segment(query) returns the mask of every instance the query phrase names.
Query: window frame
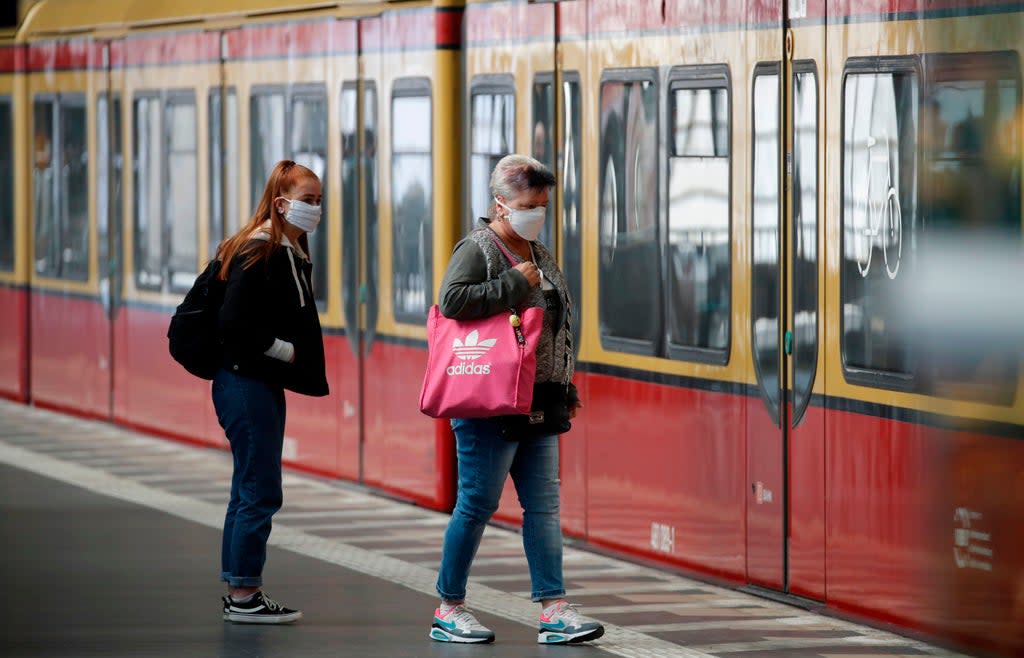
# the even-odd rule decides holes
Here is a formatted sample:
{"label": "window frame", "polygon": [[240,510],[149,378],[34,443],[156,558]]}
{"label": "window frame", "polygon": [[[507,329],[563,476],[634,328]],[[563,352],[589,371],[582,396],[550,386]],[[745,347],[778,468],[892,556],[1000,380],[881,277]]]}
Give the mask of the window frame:
{"label": "window frame", "polygon": [[[664,107],[666,132],[663,147],[664,179],[662,202],[663,211],[662,268],[662,277],[666,284],[663,289],[663,339],[665,347],[665,357],[671,360],[722,366],[727,365],[731,357],[732,337],[735,330],[734,321],[736,302],[733,295],[734,257],[734,136],[735,124],[732,74],[729,65],[725,63],[674,66],[669,71],[666,81],[666,98]],[[727,210],[728,228],[727,249],[729,260],[726,288],[729,292],[729,328],[725,348],[708,348],[675,344],[670,340],[668,322],[664,320],[670,306],[669,265],[668,253],[669,244],[668,235],[670,219],[669,192],[669,164],[671,156],[668,143],[670,134],[674,137],[674,129],[670,129],[675,91],[681,89],[724,89],[726,93],[728,124],[727,135],[728,163],[728,195]]]}

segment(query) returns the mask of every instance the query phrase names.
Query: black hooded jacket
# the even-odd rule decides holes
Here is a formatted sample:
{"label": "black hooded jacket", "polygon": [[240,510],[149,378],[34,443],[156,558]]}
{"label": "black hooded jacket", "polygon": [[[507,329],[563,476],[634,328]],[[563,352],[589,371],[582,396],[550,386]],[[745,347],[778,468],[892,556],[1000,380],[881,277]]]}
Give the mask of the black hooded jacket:
{"label": "black hooded jacket", "polygon": [[[311,277],[312,263],[297,254],[286,239],[272,251],[268,259],[243,268],[247,252],[262,242],[258,237],[246,244],[232,261],[223,304],[219,313],[219,328],[224,347],[222,365],[225,369],[306,395],[325,396],[329,391],[326,377],[323,341],[316,304],[312,292]],[[294,361],[290,363],[263,354],[275,344],[275,339],[291,342],[294,348]]]}

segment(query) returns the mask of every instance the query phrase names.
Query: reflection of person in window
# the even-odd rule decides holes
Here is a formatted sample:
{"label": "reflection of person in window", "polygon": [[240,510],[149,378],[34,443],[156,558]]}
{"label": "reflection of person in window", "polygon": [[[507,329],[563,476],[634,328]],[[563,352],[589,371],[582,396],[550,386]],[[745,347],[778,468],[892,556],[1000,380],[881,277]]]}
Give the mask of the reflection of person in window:
{"label": "reflection of person in window", "polygon": [[53,233],[54,225],[53,189],[52,144],[50,137],[38,131],[34,138],[34,156],[33,183],[35,223],[35,251],[36,273],[44,273],[57,267],[58,260],[55,251],[59,246]]}
{"label": "reflection of person in window", "polygon": [[545,125],[542,121],[536,121],[533,131],[532,152],[533,157],[545,164],[550,166],[552,164],[550,158],[550,141],[548,138],[548,132]]}

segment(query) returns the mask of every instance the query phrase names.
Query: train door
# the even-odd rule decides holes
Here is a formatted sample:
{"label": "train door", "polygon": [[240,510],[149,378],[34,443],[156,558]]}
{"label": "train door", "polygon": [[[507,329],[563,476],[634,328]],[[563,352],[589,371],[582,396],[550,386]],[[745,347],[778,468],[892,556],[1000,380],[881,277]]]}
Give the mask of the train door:
{"label": "train door", "polygon": [[113,418],[117,391],[115,380],[115,338],[120,308],[123,272],[122,249],[122,136],[121,79],[115,75],[111,66],[111,43],[102,44],[102,69],[97,74],[100,78],[95,99],[95,208],[97,243],[97,261],[100,299],[106,320],[107,351],[109,368],[106,383],[109,393],[106,416]]}
{"label": "train door", "polygon": [[106,419],[110,412],[111,371],[109,314],[100,302],[100,275],[98,271],[97,236],[94,227],[96,168],[90,157],[96,150],[97,96],[106,86],[105,45],[88,39],[33,43],[29,48],[29,98],[32,120],[32,206],[33,236],[29,329],[31,398],[37,403]]}
{"label": "train door", "polygon": [[757,55],[750,88],[751,180],[750,184],[751,268],[751,341],[758,396],[751,396],[748,410],[747,575],[750,585],[815,598],[824,598],[824,492],[823,415],[809,405],[817,367],[818,333],[818,96],[816,58],[820,56],[821,29],[801,23],[799,59],[793,47],[797,40],[788,13],[806,11],[790,2],[778,15],[779,29],[755,35]]}
{"label": "train door", "polygon": [[379,240],[378,217],[379,187],[377,141],[379,132],[380,18],[358,20],[359,76],[343,81],[341,92],[342,169],[342,306],[348,346],[355,361],[355,376],[350,377],[356,386],[352,402],[344,404],[342,414],[356,420],[355,435],[344,441],[347,447],[357,459],[351,478],[362,481],[363,477],[363,453],[367,428],[366,396],[369,359],[374,350],[377,330],[379,276],[377,258]]}
{"label": "train door", "polygon": [[[505,154],[516,153],[532,155],[556,172],[556,96],[556,3],[530,4],[483,3],[467,5],[464,20],[466,62],[463,104],[468,121],[463,133],[465,209],[460,226],[460,237],[474,228],[478,218],[486,216],[491,202],[488,185],[492,169]],[[546,222],[539,240],[558,254],[557,192],[562,186],[557,184],[548,205]],[[495,519],[519,524],[522,512],[510,478],[506,484]]]}

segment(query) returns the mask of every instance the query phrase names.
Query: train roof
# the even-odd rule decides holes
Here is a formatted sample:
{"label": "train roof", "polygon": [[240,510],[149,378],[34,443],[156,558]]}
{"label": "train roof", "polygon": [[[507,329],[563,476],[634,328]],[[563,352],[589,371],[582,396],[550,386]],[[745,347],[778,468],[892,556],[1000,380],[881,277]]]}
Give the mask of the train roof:
{"label": "train roof", "polygon": [[141,30],[175,28],[179,29],[220,27],[245,21],[280,20],[301,11],[306,15],[333,16],[341,17],[378,14],[390,7],[401,6],[461,5],[457,0],[308,0],[304,1],[290,0],[106,0],[102,2],[83,2],[79,0],[38,0],[24,3],[21,9],[22,20],[15,33],[18,41],[66,37],[87,34],[110,36]]}

